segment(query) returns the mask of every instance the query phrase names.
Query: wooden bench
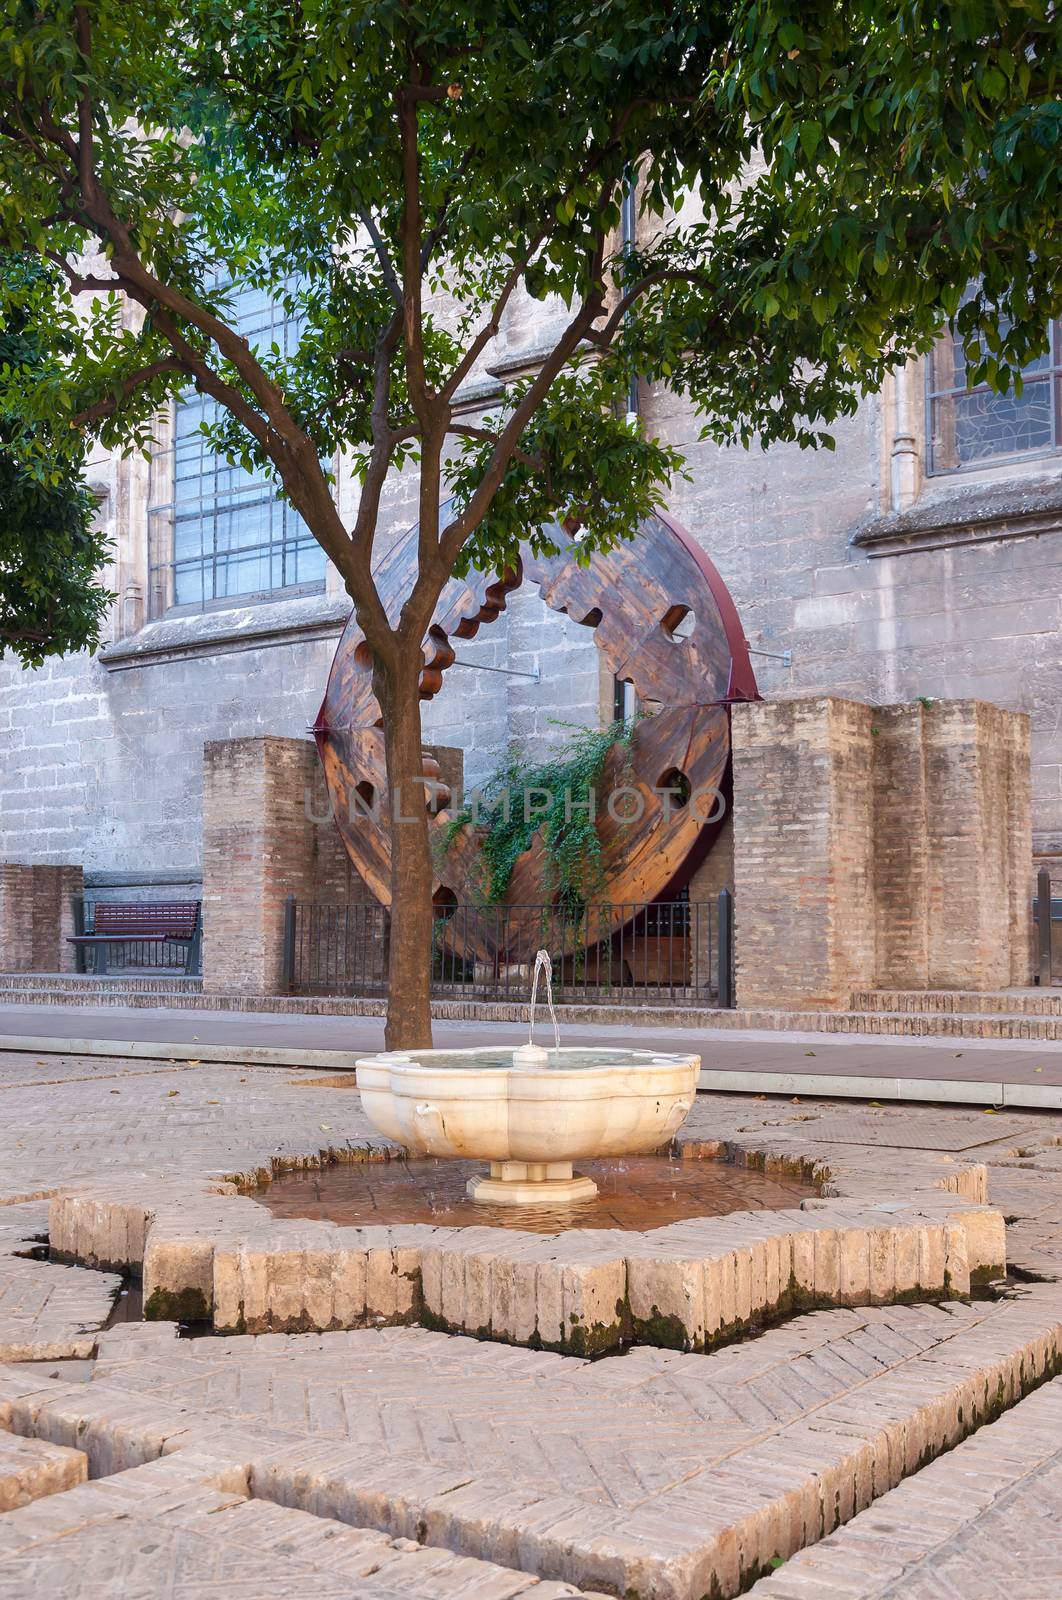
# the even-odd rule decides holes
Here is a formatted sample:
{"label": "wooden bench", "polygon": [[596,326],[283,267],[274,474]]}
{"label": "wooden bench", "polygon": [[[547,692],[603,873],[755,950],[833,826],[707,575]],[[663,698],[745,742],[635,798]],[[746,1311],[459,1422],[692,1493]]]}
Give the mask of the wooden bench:
{"label": "wooden bench", "polygon": [[201,942],[200,902],[143,902],[125,903],[100,901],[95,904],[91,931],[78,933],[68,939],[78,951],[91,954],[95,975],[107,974],[110,947],[150,943],[183,946],[185,950],[183,971],[187,974],[198,972]]}

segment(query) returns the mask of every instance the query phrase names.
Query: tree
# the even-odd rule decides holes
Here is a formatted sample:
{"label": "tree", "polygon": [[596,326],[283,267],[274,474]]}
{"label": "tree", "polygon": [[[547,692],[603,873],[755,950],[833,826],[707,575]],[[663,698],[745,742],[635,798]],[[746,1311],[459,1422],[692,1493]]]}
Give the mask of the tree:
{"label": "tree", "polygon": [[[522,535],[541,542],[549,518],[579,529],[583,552],[631,535],[680,465],[676,454],[627,425],[624,400],[631,378],[670,385],[690,401],[715,441],[830,445],[828,425],[928,343],[971,279],[979,286],[959,315],[974,378],[1004,384],[1044,343],[1045,319],[1059,309],[1059,35],[1052,0],[815,0],[792,10],[775,0],[604,0],[566,7],[553,0],[248,0],[237,8],[218,0],[4,0],[7,26],[0,30],[0,245],[35,250],[66,273],[85,330],[59,381],[34,386],[20,401],[32,417],[64,406],[77,436],[145,448],[159,407],[190,383],[221,405],[214,446],[236,459],[267,466],[342,575],[372,655],[391,788],[409,795],[422,780],[418,672],[434,605],[451,571],[510,565]],[[423,1045],[429,1038],[430,862],[426,827],[394,829],[389,1046]],[[512,383],[488,420],[469,426],[454,403],[521,294],[555,309],[554,336],[534,376]],[[417,473],[419,570],[397,613],[388,615],[372,580],[372,552],[384,481],[398,467]],[[293,358],[250,349],[233,328],[225,281],[262,285],[301,317],[306,332]],[[328,464],[340,449],[354,459],[361,499],[349,526],[340,518]],[[635,174],[642,227],[636,249],[618,240],[621,198]]]}
{"label": "tree", "polygon": [[[8,650],[26,666],[39,666],[46,657],[98,646],[101,626],[112,597],[97,581],[108,557],[106,539],[93,525],[94,501],[81,476],[80,459],[41,467],[47,456],[47,423],[35,422],[27,433],[18,415],[6,416],[0,406],[0,659]],[[39,377],[47,346],[40,325],[54,307],[54,286],[34,256],[0,257],[0,369],[15,383],[26,384]],[[10,309],[3,315],[4,300],[10,298]]]}

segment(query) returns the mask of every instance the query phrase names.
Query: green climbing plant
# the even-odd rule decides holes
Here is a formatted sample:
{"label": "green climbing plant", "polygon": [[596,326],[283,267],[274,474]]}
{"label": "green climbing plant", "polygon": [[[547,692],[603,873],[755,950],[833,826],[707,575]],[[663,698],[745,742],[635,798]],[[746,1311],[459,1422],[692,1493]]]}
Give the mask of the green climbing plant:
{"label": "green climbing plant", "polygon": [[480,892],[484,904],[504,902],[517,859],[530,847],[536,833],[540,833],[545,854],[544,891],[565,912],[578,916],[602,885],[601,845],[595,822],[596,811],[602,803],[601,780],[607,756],[616,746],[630,747],[637,719],[600,730],[558,723],[572,730],[569,739],[542,762],[529,762],[514,748],[479,792],[451,819],[441,839],[444,854],[458,834],[469,825],[478,829],[483,870]]}

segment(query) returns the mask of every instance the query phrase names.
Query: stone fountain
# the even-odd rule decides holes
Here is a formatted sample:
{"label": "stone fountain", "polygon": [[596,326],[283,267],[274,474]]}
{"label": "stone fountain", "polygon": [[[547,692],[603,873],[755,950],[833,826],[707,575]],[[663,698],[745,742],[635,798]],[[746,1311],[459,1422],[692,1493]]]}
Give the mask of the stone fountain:
{"label": "stone fountain", "polygon": [[[593,1198],[598,1188],[590,1177],[573,1172],[575,1160],[652,1153],[670,1140],[689,1113],[696,1091],[700,1062],[698,1055],[604,1048],[561,1047],[552,1000],[551,965],[547,952],[536,955],[527,1045],[384,1053],[357,1060],[357,1081],[365,1114],[382,1133],[418,1155],[489,1161],[489,1174],[468,1180],[468,1195],[477,1202],[510,1205],[569,1204]],[[534,1018],[539,978],[544,972],[555,1045],[550,1051],[534,1043]]]}

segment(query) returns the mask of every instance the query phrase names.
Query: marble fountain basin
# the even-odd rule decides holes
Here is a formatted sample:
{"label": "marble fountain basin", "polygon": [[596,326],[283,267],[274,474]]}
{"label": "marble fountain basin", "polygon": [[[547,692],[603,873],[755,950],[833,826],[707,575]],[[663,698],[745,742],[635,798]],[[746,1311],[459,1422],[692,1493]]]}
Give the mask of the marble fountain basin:
{"label": "marble fountain basin", "polygon": [[473,1200],[498,1204],[566,1204],[593,1197],[598,1188],[590,1178],[573,1173],[574,1160],[652,1153],[670,1141],[693,1105],[700,1064],[699,1055],[569,1047],[548,1051],[532,1045],[509,1049],[424,1050],[380,1054],[357,1060],[357,1082],[364,1112],[378,1130],[416,1155],[489,1161],[491,1174],[469,1180],[468,1193]]}

